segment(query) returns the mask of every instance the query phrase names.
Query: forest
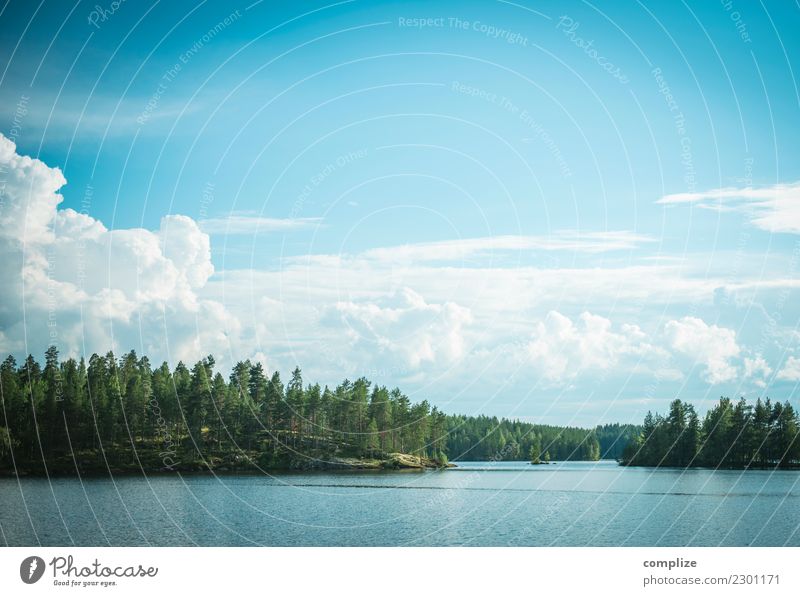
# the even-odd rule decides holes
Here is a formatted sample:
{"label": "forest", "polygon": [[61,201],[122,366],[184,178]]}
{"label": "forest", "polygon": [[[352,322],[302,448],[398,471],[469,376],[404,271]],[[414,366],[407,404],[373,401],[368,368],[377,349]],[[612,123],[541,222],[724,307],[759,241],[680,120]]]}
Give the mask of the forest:
{"label": "forest", "polygon": [[702,467],[735,469],[756,468],[795,468],[800,466],[800,444],[798,415],[788,401],[772,403],[769,398],[750,404],[743,398],[735,402],[723,396],[716,405],[708,410],[702,421],[692,405],[677,399],[673,401],[666,417],[648,412],[638,435],[624,447],[622,464],[636,466]]}
{"label": "forest", "polygon": [[260,363],[238,362],[226,379],[215,368],[215,359],[210,355],[189,368],[180,361],[172,370],[166,362],[157,367],[132,351],[119,358],[112,354],[60,361],[56,347],[46,351],[43,367],[31,355],[20,365],[9,355],[0,366],[0,470],[32,473],[140,469],[152,471],[271,468],[311,468],[332,457],[381,459],[392,453],[412,454],[444,466],[450,460],[525,460],[537,463],[571,460],[616,459],[629,466],[655,466],[745,468],[796,467],[800,464],[800,419],[790,403],[721,399],[701,420],[692,405],[675,399],[666,417],[648,412],[642,425],[608,424],[589,429],[538,424],[489,416],[448,415],[426,401],[414,403],[397,388],[391,390],[361,378],[331,387],[304,383],[299,367],[284,384],[278,371],[268,375]]}
{"label": "forest", "polygon": [[43,366],[31,355],[20,365],[9,355],[0,366],[2,413],[0,420],[0,469],[34,474],[46,472],[68,473],[110,470],[234,470],[255,468],[311,468],[331,457],[382,458],[391,453],[412,454],[445,465],[448,460],[594,460],[622,449],[632,430],[615,425],[596,429],[565,428],[482,416],[447,415],[425,401],[414,403],[399,390],[376,385],[364,378],[345,380],[335,387],[306,384],[298,367],[284,383],[278,371],[268,375],[261,364],[245,361],[236,363],[226,380],[210,355],[189,368],[180,361],[172,370],[166,362],[154,368],[148,359],[132,351],[119,358],[112,353],[60,361],[57,348],[48,348]]}

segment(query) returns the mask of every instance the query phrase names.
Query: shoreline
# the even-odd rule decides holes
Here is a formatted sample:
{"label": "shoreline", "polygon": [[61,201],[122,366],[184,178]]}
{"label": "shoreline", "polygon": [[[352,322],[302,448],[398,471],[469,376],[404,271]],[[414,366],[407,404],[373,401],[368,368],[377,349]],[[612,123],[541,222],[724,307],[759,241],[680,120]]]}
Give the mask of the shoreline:
{"label": "shoreline", "polygon": [[[440,471],[451,469],[470,472],[469,468],[460,468],[458,460],[443,465],[428,458],[397,453],[381,458],[345,458],[290,460],[280,465],[259,465],[254,459],[245,465],[241,463],[196,461],[177,464],[171,467],[151,467],[133,464],[122,466],[118,464],[106,466],[87,465],[79,468],[56,465],[45,470],[38,466],[24,465],[17,469],[0,469],[0,479],[49,478],[93,479],[114,477],[157,476],[260,476],[314,474],[382,473]],[[602,459],[585,463],[616,463],[617,467],[656,470],[690,470],[742,472],[747,471],[780,471],[795,472],[800,471],[800,467],[758,466],[741,467],[709,467],[695,466],[689,467],[632,465],[610,459]],[[510,460],[505,463],[526,463],[534,468],[544,464],[533,464],[524,460]],[[493,460],[464,460],[473,463],[493,463]],[[557,467],[560,462],[548,462]]]}
{"label": "shoreline", "polygon": [[168,476],[173,475],[254,475],[269,473],[282,473],[381,472],[440,470],[458,467],[452,463],[441,464],[429,458],[400,453],[392,453],[380,458],[358,458],[336,457],[328,459],[290,458],[276,465],[261,465],[253,458],[247,458],[244,462],[216,461],[212,458],[159,467],[136,464],[121,465],[117,463],[105,465],[78,463],[77,468],[74,461],[50,464],[45,469],[41,462],[26,462],[15,469],[0,469],[0,478],[71,478],[150,475]]}

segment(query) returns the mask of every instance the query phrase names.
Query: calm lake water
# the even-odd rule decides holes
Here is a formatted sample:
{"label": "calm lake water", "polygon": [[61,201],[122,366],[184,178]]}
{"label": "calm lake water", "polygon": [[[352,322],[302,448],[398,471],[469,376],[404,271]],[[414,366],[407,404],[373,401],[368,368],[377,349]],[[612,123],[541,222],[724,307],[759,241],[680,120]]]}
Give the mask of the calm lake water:
{"label": "calm lake water", "polygon": [[459,462],[459,468],[444,471],[287,474],[275,476],[163,476],[84,480],[68,479],[0,479],[0,543],[12,546],[36,545],[119,546],[229,545],[318,546],[324,545],[495,546],[560,546],[800,545],[800,472],[784,471],[651,470],[619,467],[613,462],[573,462],[536,467],[520,462]]}

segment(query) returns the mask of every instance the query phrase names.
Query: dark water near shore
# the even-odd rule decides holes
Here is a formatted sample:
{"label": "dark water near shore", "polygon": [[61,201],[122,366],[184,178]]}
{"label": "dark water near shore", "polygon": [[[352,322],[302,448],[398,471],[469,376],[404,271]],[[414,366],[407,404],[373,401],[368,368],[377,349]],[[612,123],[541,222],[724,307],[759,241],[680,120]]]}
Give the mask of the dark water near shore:
{"label": "dark water near shore", "polygon": [[315,473],[268,476],[162,476],[103,479],[0,479],[0,544],[12,546],[39,545],[116,546],[235,545],[312,546],[404,545],[413,546],[526,546],[648,546],[715,545],[800,546],[800,471],[768,471],[657,470],[619,467],[613,462],[570,462],[546,466],[531,466],[521,462],[477,463],[460,462],[458,469],[440,471]]}

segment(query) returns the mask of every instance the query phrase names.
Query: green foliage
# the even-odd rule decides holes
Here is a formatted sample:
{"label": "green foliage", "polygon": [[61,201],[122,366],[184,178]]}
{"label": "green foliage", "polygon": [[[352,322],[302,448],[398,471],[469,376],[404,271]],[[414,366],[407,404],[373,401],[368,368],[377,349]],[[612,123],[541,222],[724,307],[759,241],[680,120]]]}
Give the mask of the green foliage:
{"label": "green foliage", "polygon": [[598,425],[595,429],[595,434],[599,444],[601,459],[611,459],[618,460],[622,458],[625,447],[642,432],[642,427],[637,425],[613,423],[615,424]]}
{"label": "green foliage", "polygon": [[641,432],[626,448],[622,460],[626,465],[654,466],[705,467],[739,469],[751,467],[771,467],[788,468],[800,465],[800,437],[798,431],[800,420],[789,402],[771,404],[770,400],[757,400],[755,406],[749,405],[743,397],[734,404],[729,398],[722,397],[716,405],[708,411],[701,424],[693,406],[677,400],[673,401],[667,418],[647,413]]}
{"label": "green foliage", "polygon": [[538,440],[540,453],[546,451],[554,461],[574,460],[598,460],[600,453],[600,447],[594,431],[581,428],[531,424],[517,420],[499,419],[495,417],[482,416],[472,417],[457,415],[447,416],[448,437],[447,442],[447,452],[452,460],[476,460],[509,461],[530,459],[531,450]]}
{"label": "green foliage", "polygon": [[332,455],[375,458],[397,451],[447,462],[447,417],[424,401],[414,404],[398,389],[373,386],[367,379],[345,380],[335,388],[304,384],[300,368],[295,369],[285,387],[277,370],[268,376],[261,364],[246,361],[235,364],[228,380],[214,370],[215,358],[208,356],[190,368],[180,361],[172,371],[166,362],[153,370],[147,358],[138,358],[133,350],[119,359],[112,353],[91,356],[89,364],[71,359],[59,363],[57,349],[48,349],[43,370],[31,355],[20,367],[11,356],[0,365],[0,386],[4,418],[0,418],[0,469],[10,470],[12,451],[17,464],[40,469],[42,460],[63,470],[85,469],[140,465],[145,468],[170,469],[173,462],[191,462],[191,466],[223,461],[235,467],[244,462],[270,467],[288,465],[299,458],[317,459]]}
{"label": "green foliage", "polygon": [[[313,461],[332,456],[379,458],[395,452],[424,456],[444,464],[450,459],[503,460],[594,460],[618,448],[631,429],[614,425],[589,429],[540,425],[494,417],[447,415],[424,400],[414,404],[400,390],[374,385],[367,379],[345,380],[335,387],[304,384],[301,370],[296,367],[285,387],[277,370],[268,375],[260,363],[236,362],[227,381],[217,370],[211,355],[189,367],[180,361],[172,370],[166,362],[153,369],[148,359],[131,351],[119,358],[110,352],[104,356],[94,354],[88,359],[59,361],[57,349],[48,349],[43,369],[30,355],[20,367],[11,356],[0,365],[0,385],[4,417],[0,419],[0,469],[11,470],[11,455],[19,466],[40,470],[43,462],[64,472],[79,469],[170,469],[178,461],[193,469],[213,462],[218,466],[260,465],[269,467],[294,465],[298,458]],[[768,421],[788,437],[792,431],[785,414],[773,420]]]}
{"label": "green foliage", "polygon": [[532,464],[541,464],[541,438],[539,435],[535,435],[531,446],[529,450],[529,459]]}
{"label": "green foliage", "polygon": [[0,427],[0,460],[10,455],[13,446],[10,433],[6,427]]}

